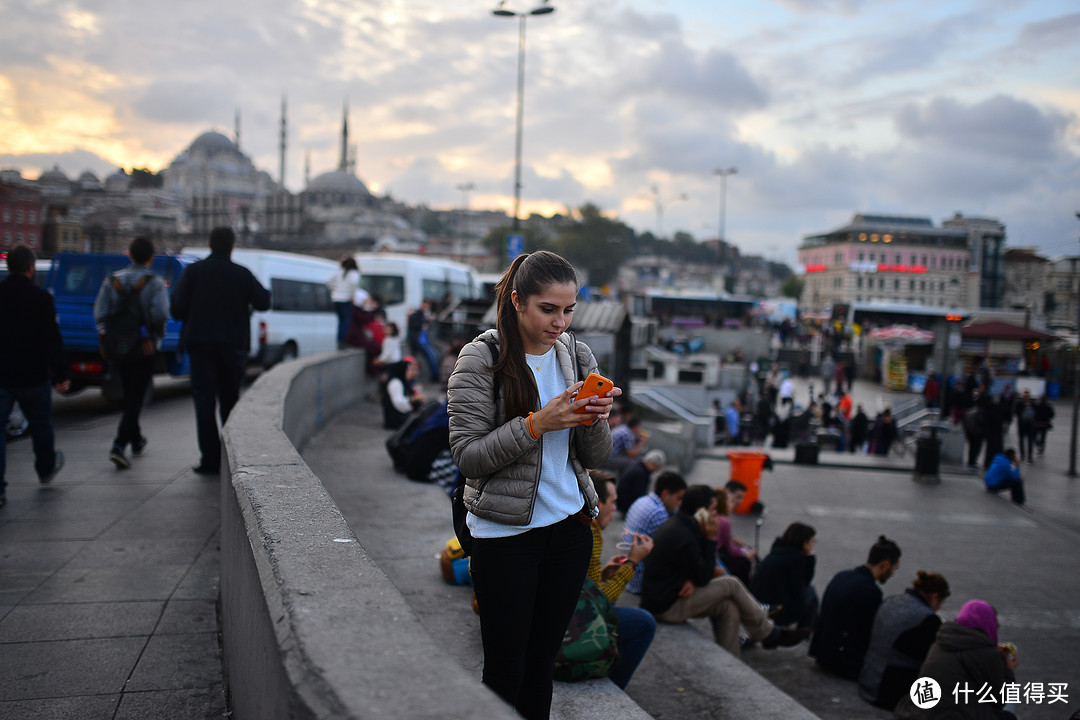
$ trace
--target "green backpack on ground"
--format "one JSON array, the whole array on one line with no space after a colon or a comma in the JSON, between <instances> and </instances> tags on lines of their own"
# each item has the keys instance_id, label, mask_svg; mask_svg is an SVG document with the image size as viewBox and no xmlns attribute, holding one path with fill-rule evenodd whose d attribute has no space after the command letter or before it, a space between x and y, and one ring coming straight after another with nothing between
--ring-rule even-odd
<instances>
[{"instance_id":1,"label":"green backpack on ground","mask_svg":"<svg viewBox=\"0 0 1080 720\"><path fill-rule=\"evenodd\" d=\"M614 607L593 581L586 578L572 618L568 626L562 645L556 659L555 679L568 682L605 677L619 660L618 641L618 622Z\"/></svg>"}]
</instances>

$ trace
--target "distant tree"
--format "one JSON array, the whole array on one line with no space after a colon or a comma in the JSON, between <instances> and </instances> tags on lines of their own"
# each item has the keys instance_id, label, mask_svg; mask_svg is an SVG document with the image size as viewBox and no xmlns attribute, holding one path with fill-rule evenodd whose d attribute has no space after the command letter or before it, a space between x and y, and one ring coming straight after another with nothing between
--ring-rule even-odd
<instances>
[{"instance_id":1,"label":"distant tree","mask_svg":"<svg viewBox=\"0 0 1080 720\"><path fill-rule=\"evenodd\" d=\"M507 258L507 238L513 234L512 225L508 224L494 228L488 232L483 241L484 245L492 255L500 259L500 268L504 268L508 265ZM524 238L524 252L528 253L543 249L551 249L539 225L526 222L521 225L519 232Z\"/></svg>"},{"instance_id":2,"label":"distant tree","mask_svg":"<svg viewBox=\"0 0 1080 720\"><path fill-rule=\"evenodd\" d=\"M724 276L723 281L724 285L724 289L726 293L734 293L735 289L736 280L736 276L730 274Z\"/></svg>"},{"instance_id":3,"label":"distant tree","mask_svg":"<svg viewBox=\"0 0 1080 720\"><path fill-rule=\"evenodd\" d=\"M134 168L131 172L131 188L136 189L151 189L162 188L164 179L163 176L145 168Z\"/></svg>"},{"instance_id":4,"label":"distant tree","mask_svg":"<svg viewBox=\"0 0 1080 720\"><path fill-rule=\"evenodd\" d=\"M573 221L562 228L552 245L551 249L561 254L587 275L589 284L598 286L606 284L616 277L619 269L630 253L631 242L634 235L633 230L619 220L606 217L596 204L586 203L573 214Z\"/></svg>"},{"instance_id":5,"label":"distant tree","mask_svg":"<svg viewBox=\"0 0 1080 720\"><path fill-rule=\"evenodd\" d=\"M661 254L658 249L659 243L658 239L650 232L647 231L641 234L634 233L629 242L630 246L630 256L633 257L644 255L650 255Z\"/></svg>"},{"instance_id":6,"label":"distant tree","mask_svg":"<svg viewBox=\"0 0 1080 720\"><path fill-rule=\"evenodd\" d=\"M798 300L801 296L805 284L803 280L796 275L792 275L781 285L781 292L783 296L792 298Z\"/></svg>"},{"instance_id":7,"label":"distant tree","mask_svg":"<svg viewBox=\"0 0 1080 720\"><path fill-rule=\"evenodd\" d=\"M681 231L676 232L671 243L671 256L675 259L692 264L715 264L717 260L715 253L711 248L697 242L691 234Z\"/></svg>"}]
</instances>

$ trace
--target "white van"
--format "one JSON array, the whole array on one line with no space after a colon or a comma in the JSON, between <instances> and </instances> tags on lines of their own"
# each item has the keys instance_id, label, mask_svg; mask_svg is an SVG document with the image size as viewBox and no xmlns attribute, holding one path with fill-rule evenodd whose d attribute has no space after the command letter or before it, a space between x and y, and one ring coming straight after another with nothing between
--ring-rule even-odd
<instances>
[{"instance_id":1,"label":"white van","mask_svg":"<svg viewBox=\"0 0 1080 720\"><path fill-rule=\"evenodd\" d=\"M279 362L337 349L337 319L326 283L340 266L337 262L307 255L255 249L234 249L231 256L233 261L248 268L262 285L271 291L271 310L253 312L251 319L251 362L268 368ZM188 247L182 253L202 258L210 253L207 247Z\"/></svg>"},{"instance_id":2,"label":"white van","mask_svg":"<svg viewBox=\"0 0 1080 720\"><path fill-rule=\"evenodd\" d=\"M407 316L427 299L439 304L448 296L455 299L480 297L481 289L471 266L449 260L405 254L383 253L358 253L353 256L359 266L362 286L368 292L377 295L384 305L388 322L397 323L403 337L407 330Z\"/></svg>"}]
</instances>

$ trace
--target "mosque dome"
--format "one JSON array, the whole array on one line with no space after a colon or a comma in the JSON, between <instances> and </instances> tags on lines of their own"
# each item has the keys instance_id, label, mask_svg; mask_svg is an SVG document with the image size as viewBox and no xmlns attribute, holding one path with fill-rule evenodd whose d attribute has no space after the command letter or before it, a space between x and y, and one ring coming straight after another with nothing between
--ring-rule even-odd
<instances>
[{"instance_id":1,"label":"mosque dome","mask_svg":"<svg viewBox=\"0 0 1080 720\"><path fill-rule=\"evenodd\" d=\"M206 155L213 155L222 152L238 152L238 149L234 142L224 135L215 131L208 131L199 136L192 144L188 152L194 154L197 152L201 152Z\"/></svg>"},{"instance_id":2,"label":"mosque dome","mask_svg":"<svg viewBox=\"0 0 1080 720\"><path fill-rule=\"evenodd\" d=\"M101 183L98 177L92 172L86 169L79 177L77 181L81 188L88 190L101 188Z\"/></svg>"},{"instance_id":3,"label":"mosque dome","mask_svg":"<svg viewBox=\"0 0 1080 720\"><path fill-rule=\"evenodd\" d=\"M131 178L121 167L106 179L104 184L107 191L112 192L126 192L130 186Z\"/></svg>"},{"instance_id":4,"label":"mosque dome","mask_svg":"<svg viewBox=\"0 0 1080 720\"><path fill-rule=\"evenodd\" d=\"M344 195L358 195L366 197L371 195L362 181L350 172L339 169L322 174L310 181L307 187L307 193L332 193Z\"/></svg>"},{"instance_id":5,"label":"mosque dome","mask_svg":"<svg viewBox=\"0 0 1080 720\"><path fill-rule=\"evenodd\" d=\"M38 182L51 183L69 183L70 181L68 177L60 170L58 165L54 165L53 169L43 172L38 179Z\"/></svg>"}]
</instances>

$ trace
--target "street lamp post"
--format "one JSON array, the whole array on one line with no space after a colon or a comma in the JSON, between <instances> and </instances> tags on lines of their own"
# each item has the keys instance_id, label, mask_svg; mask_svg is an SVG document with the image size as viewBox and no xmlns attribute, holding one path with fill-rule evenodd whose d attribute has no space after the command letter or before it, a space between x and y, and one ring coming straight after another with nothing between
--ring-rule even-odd
<instances>
[{"instance_id":1,"label":"street lamp post","mask_svg":"<svg viewBox=\"0 0 1080 720\"><path fill-rule=\"evenodd\" d=\"M720 205L719 216L719 234L718 239L722 241L726 239L725 231L726 215L727 177L737 173L737 168L732 167L724 169L715 169L714 174L720 176L721 180Z\"/></svg>"},{"instance_id":2,"label":"street lamp post","mask_svg":"<svg viewBox=\"0 0 1080 720\"><path fill-rule=\"evenodd\" d=\"M520 206L522 154L523 113L524 71L526 28L526 18L531 15L543 15L553 13L555 8L545 4L526 12L517 12L503 8L504 1L491 13L500 17L519 17L519 39L516 116L515 163L514 198L514 206L512 227L516 235L520 228Z\"/></svg>"},{"instance_id":3,"label":"street lamp post","mask_svg":"<svg viewBox=\"0 0 1080 720\"><path fill-rule=\"evenodd\" d=\"M656 233L657 239L663 239L664 235L663 226L663 215L665 208L676 202L689 200L687 194L683 193L676 197L666 201L662 197L658 185L654 185L650 188L653 195L656 217L656 223L657 229Z\"/></svg>"},{"instance_id":4,"label":"street lamp post","mask_svg":"<svg viewBox=\"0 0 1080 720\"><path fill-rule=\"evenodd\" d=\"M456 189L462 193L463 200L462 209L462 218L459 229L459 233L463 237L467 236L468 224L468 214L470 207L468 194L476 188L473 182L456 184Z\"/></svg>"}]
</instances>

